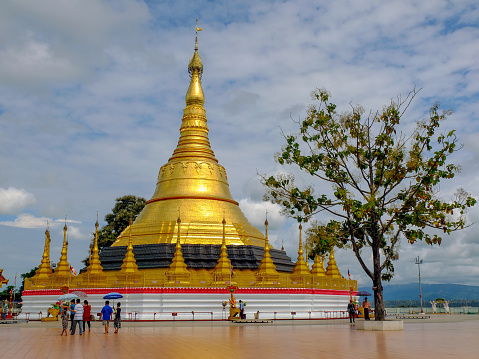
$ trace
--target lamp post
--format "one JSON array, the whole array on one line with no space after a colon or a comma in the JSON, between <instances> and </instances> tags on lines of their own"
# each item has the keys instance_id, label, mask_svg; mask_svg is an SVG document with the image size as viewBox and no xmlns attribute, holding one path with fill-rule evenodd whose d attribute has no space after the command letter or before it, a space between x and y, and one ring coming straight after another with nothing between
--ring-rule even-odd
<instances>
[{"instance_id":1,"label":"lamp post","mask_svg":"<svg viewBox=\"0 0 479 359\"><path fill-rule=\"evenodd\" d=\"M423 313L423 304L421 286L421 281L420 268L420 264L424 263L423 262L423 260L418 256L419 257L415 258L415 264L419 265L418 266L419 287L419 295L420 299L421 313Z\"/></svg>"}]
</instances>

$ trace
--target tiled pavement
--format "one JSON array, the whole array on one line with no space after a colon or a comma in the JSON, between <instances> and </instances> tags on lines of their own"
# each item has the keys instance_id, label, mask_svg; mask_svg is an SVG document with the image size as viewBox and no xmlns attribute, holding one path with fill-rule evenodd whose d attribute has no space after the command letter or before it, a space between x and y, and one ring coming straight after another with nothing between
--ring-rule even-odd
<instances>
[{"instance_id":1,"label":"tiled pavement","mask_svg":"<svg viewBox=\"0 0 479 359\"><path fill-rule=\"evenodd\" d=\"M345 320L323 321L278 321L271 324L234 324L227 322L174 322L122 323L123 327L118 334L113 334L113 328L110 328L110 334L104 335L100 322L93 322L92 331L81 336L60 336L61 322L48 323L34 322L20 324L0 324L0 358L49 359L66 358L70 359L83 358L93 359L122 358L266 358L380 358L388 359L399 358L479 358L479 315L437 315L430 319L412 320L405 320L403 332L367 332L357 330Z\"/></svg>"}]
</instances>

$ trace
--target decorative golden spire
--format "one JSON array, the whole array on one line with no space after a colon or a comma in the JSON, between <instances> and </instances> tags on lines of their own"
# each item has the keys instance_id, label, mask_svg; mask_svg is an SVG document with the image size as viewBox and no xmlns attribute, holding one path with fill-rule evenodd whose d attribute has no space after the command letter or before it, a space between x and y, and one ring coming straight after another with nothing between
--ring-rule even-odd
<instances>
[{"instance_id":1,"label":"decorative golden spire","mask_svg":"<svg viewBox=\"0 0 479 359\"><path fill-rule=\"evenodd\" d=\"M221 253L214 271L215 280L215 284L226 284L226 282L231 282L232 271L232 267L230 259L228 257L226 244L225 233L226 220L224 218L222 222L223 226L223 238L221 248ZM231 285L233 284L229 283Z\"/></svg>"},{"instance_id":2,"label":"decorative golden spire","mask_svg":"<svg viewBox=\"0 0 479 359\"><path fill-rule=\"evenodd\" d=\"M48 278L48 276L52 274L52 271L50 261L50 241L51 243L50 233L48 228L48 224L47 223L47 228L45 232L45 239L44 252L43 254L41 263L38 268L36 272L36 276L37 275L39 279L44 279Z\"/></svg>"},{"instance_id":3,"label":"decorative golden spire","mask_svg":"<svg viewBox=\"0 0 479 359\"><path fill-rule=\"evenodd\" d=\"M226 245L249 245L264 246L264 237L259 230L250 224L231 195L225 168L219 164L210 145L205 107L205 99L201 82L203 67L198 51L198 46L196 37L194 54L189 63L188 70L191 78L185 98L185 106L181 123L179 140L176 148L167 163L161 167L156 184L156 191L133 223L132 230L134 244L175 243L175 224L177 217L177 209L180 205L182 209L181 219L188 229L183 235L184 241L193 244L213 244L218 245L222 243L221 222L224 216L228 224L226 228ZM112 246L126 246L128 242L128 231L124 230ZM200 31L198 25L196 31Z\"/></svg>"},{"instance_id":4,"label":"decorative golden spire","mask_svg":"<svg viewBox=\"0 0 479 359\"><path fill-rule=\"evenodd\" d=\"M190 274L185 263L184 264L184 259L182 253L180 241L180 231L181 219L178 217L177 221L178 231L175 252L172 262L169 267L169 269L166 273L168 280L169 284L183 284L189 282L189 278Z\"/></svg>"},{"instance_id":5,"label":"decorative golden spire","mask_svg":"<svg viewBox=\"0 0 479 359\"><path fill-rule=\"evenodd\" d=\"M263 258L256 274L257 281L264 285L275 285L279 284L278 279L279 279L279 275L276 269L274 262L271 257L268 236L268 221L266 217L265 224L265 238L264 253Z\"/></svg>"},{"instance_id":6,"label":"decorative golden spire","mask_svg":"<svg viewBox=\"0 0 479 359\"><path fill-rule=\"evenodd\" d=\"M342 278L342 277L337 266L334 255L334 249L331 249L329 260L326 270L326 274L327 276L331 276L333 278Z\"/></svg>"},{"instance_id":7,"label":"decorative golden spire","mask_svg":"<svg viewBox=\"0 0 479 359\"><path fill-rule=\"evenodd\" d=\"M71 275L70 268L70 264L68 263L67 254L68 250L67 229L66 221L65 220L64 233L64 238L63 243L60 260L58 263L54 273L57 276L69 276Z\"/></svg>"},{"instance_id":8,"label":"decorative golden spire","mask_svg":"<svg viewBox=\"0 0 479 359\"><path fill-rule=\"evenodd\" d=\"M326 272L325 271L323 262L320 255L318 254L316 254L313 265L311 270L311 274L318 277L322 277L326 276Z\"/></svg>"},{"instance_id":9,"label":"decorative golden spire","mask_svg":"<svg viewBox=\"0 0 479 359\"><path fill-rule=\"evenodd\" d=\"M299 224L299 245L297 261L293 270L293 275L308 275L310 274L308 266L304 260L302 244L302 226L303 225Z\"/></svg>"},{"instance_id":10,"label":"decorative golden spire","mask_svg":"<svg viewBox=\"0 0 479 359\"><path fill-rule=\"evenodd\" d=\"M103 267L102 267L99 255L98 242L98 226L99 228L98 217L97 220L95 224L95 235L92 253L89 265L87 269L88 274L93 275L99 275L103 274Z\"/></svg>"},{"instance_id":11,"label":"decorative golden spire","mask_svg":"<svg viewBox=\"0 0 479 359\"><path fill-rule=\"evenodd\" d=\"M132 219L130 217L129 224L129 229L130 227L129 236L129 242L127 248L127 249L120 272L124 273L133 274L138 274L138 266L137 266L133 251L132 239L131 234Z\"/></svg>"}]
</instances>

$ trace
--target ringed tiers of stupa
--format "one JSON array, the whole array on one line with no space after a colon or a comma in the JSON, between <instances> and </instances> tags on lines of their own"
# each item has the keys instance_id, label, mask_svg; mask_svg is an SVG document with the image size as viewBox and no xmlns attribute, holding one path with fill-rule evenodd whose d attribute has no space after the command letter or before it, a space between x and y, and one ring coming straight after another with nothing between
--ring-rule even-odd
<instances>
[{"instance_id":1,"label":"ringed tiers of stupa","mask_svg":"<svg viewBox=\"0 0 479 359\"><path fill-rule=\"evenodd\" d=\"M65 225L63 243L60 260L53 271L50 262L50 234L48 228L45 234L45 244L42 259L35 276L26 280L23 295L23 313L30 313L31 320L40 312L45 313L64 291L83 291L92 307L92 313L101 310L104 295L110 292L118 292L123 295L122 307L127 317L138 320L163 319L190 319L192 315L198 319L223 319L225 314L222 302L230 300L230 287L235 287L234 296L248 303L245 311L251 318L253 313L275 313L276 318L291 318L291 311L298 317L323 318L326 311L345 311L351 295L357 293L357 282L341 276L332 251L325 269L325 257L316 256L312 269L308 267L303 255L300 225L298 239L298 256L295 262L282 250L275 249L269 244L267 219L264 226L265 234L250 224L230 192L225 168L219 164L210 145L202 84L203 65L198 52L198 43L196 37L194 53L189 63L190 82L186 95L178 145L166 164L160 168L155 190L153 195L137 218L124 230L111 247L99 251L96 234L88 266L77 275L71 273L68 258L67 224Z\"/></svg>"}]
</instances>

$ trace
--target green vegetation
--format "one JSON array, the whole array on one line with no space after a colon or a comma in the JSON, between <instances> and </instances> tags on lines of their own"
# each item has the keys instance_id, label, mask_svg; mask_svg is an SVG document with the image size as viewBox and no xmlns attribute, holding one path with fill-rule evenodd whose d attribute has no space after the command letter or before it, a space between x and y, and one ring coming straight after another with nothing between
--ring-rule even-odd
<instances>
[{"instance_id":1,"label":"green vegetation","mask_svg":"<svg viewBox=\"0 0 479 359\"><path fill-rule=\"evenodd\" d=\"M142 210L146 204L146 200L141 197L137 197L133 195L128 195L117 198L115 205L110 213L105 216L106 225L99 229L98 234L98 246L101 252L102 248L111 246L124 229L128 227L130 218L134 220ZM88 257L82 261L87 267L89 263ZM93 245L94 238L93 236L92 243Z\"/></svg>"},{"instance_id":2,"label":"green vegetation","mask_svg":"<svg viewBox=\"0 0 479 359\"><path fill-rule=\"evenodd\" d=\"M317 183L331 185L331 192L315 196L313 187L297 188L294 176L281 174L262 178L267 189L266 199L282 206L285 213L301 222L307 221L318 214L331 219L327 224L314 223L309 231L316 236L316 252L321 253L335 246L346 246L352 249L365 273L370 277L373 283L376 320L385 320L382 280L390 281L394 273L393 261L398 259L398 248L401 238L405 238L411 245L420 239L431 245L440 245L443 238L436 234L431 234L431 229L444 235L466 227L465 214L467 207L476 205L476 200L463 190L458 190L452 200L446 201L439 198L439 183L453 178L460 168L447 160L458 149L455 131L439 133L440 122L446 120L451 111L440 112L437 104L430 109L428 118L418 123L414 132L405 136L398 126L417 91L412 91L405 99L399 98L381 110L364 115L364 110L358 106L340 114L336 109L336 105L330 102L330 95L325 89L313 91L313 98L318 104L310 106L306 118L298 123L300 134L285 136L286 144L277 158L278 164L295 166L310 175ZM366 259L373 257L372 269L368 267Z\"/></svg>"}]
</instances>

